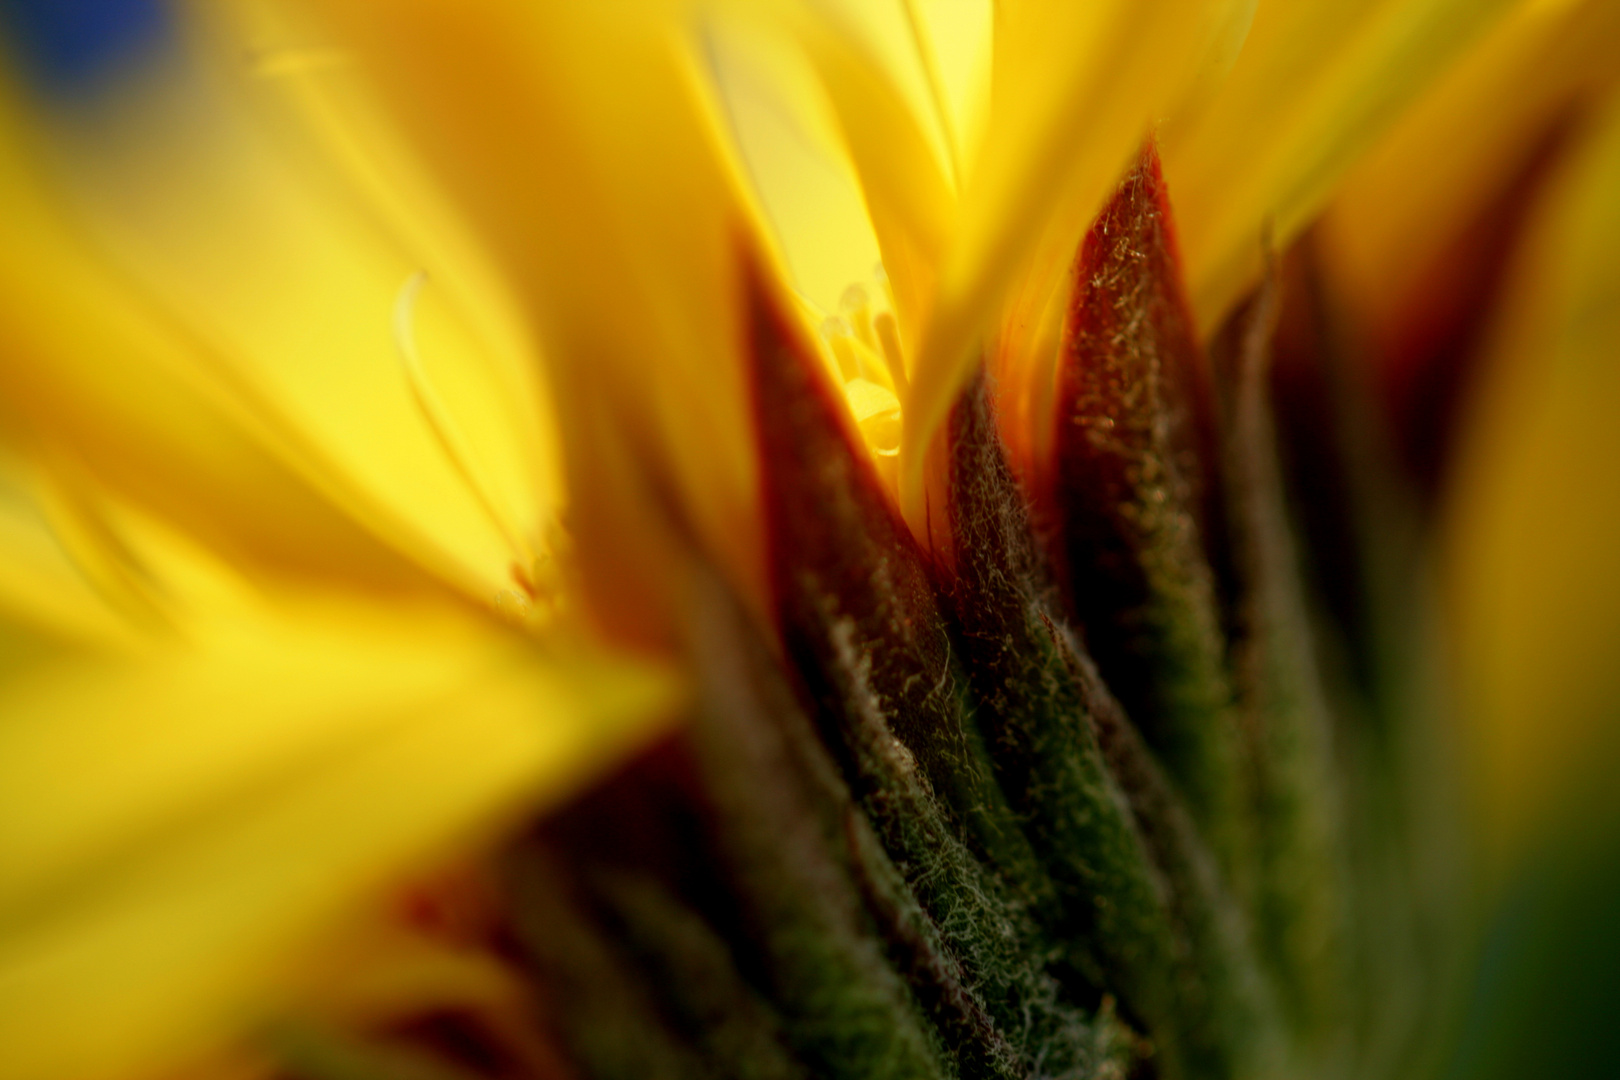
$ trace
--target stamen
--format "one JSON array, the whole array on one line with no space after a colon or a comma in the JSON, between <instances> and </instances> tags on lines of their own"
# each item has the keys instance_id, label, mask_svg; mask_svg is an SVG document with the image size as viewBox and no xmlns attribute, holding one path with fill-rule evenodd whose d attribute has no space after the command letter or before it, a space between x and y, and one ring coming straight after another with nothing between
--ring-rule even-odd
<instances>
[{"instance_id":1,"label":"stamen","mask_svg":"<svg viewBox=\"0 0 1620 1080\"><path fill-rule=\"evenodd\" d=\"M852 282L839 297L839 314L824 317L818 327L836 366L835 376L841 383L849 411L874 459L893 459L898 457L903 420L901 402L909 389L898 325L892 312L893 296L882 262L876 265L869 283ZM894 464L892 460L879 460L879 473L892 485ZM887 309L874 301L874 294L889 301ZM813 305L806 303L807 309L819 315Z\"/></svg>"},{"instance_id":2,"label":"stamen","mask_svg":"<svg viewBox=\"0 0 1620 1080\"><path fill-rule=\"evenodd\" d=\"M879 347L873 332L872 314L868 292L862 285L856 283L848 286L841 296L839 307L841 315L849 325L856 339L874 351Z\"/></svg>"},{"instance_id":3,"label":"stamen","mask_svg":"<svg viewBox=\"0 0 1620 1080\"><path fill-rule=\"evenodd\" d=\"M498 499L481 477L488 474L478 467L475 454L425 372L416 345L413 321L416 303L427 276L424 271L417 271L408 278L398 294L393 315L393 332L415 403L446 457L488 519L513 551L518 568L535 564L535 556L509 514L504 512Z\"/></svg>"},{"instance_id":4,"label":"stamen","mask_svg":"<svg viewBox=\"0 0 1620 1080\"><path fill-rule=\"evenodd\" d=\"M850 412L872 452L880 457L896 457L899 452L901 426L901 407L898 398L887 389L866 379L854 378L845 383L844 392Z\"/></svg>"},{"instance_id":5,"label":"stamen","mask_svg":"<svg viewBox=\"0 0 1620 1080\"><path fill-rule=\"evenodd\" d=\"M878 339L881 345L881 352L898 397L904 398L908 390L908 379L896 321L892 313L882 312L872 321Z\"/></svg>"},{"instance_id":6,"label":"stamen","mask_svg":"<svg viewBox=\"0 0 1620 1080\"><path fill-rule=\"evenodd\" d=\"M892 284L883 262L880 261L874 264L871 280L876 283L881 290L888 310L892 312L897 309Z\"/></svg>"}]
</instances>

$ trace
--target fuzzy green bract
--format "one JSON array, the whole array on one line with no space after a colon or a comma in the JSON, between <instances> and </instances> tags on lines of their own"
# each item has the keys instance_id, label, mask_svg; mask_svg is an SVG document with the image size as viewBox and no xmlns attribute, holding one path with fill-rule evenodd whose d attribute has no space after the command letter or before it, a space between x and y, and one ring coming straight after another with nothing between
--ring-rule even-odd
<instances>
[{"instance_id":1,"label":"fuzzy green bract","mask_svg":"<svg viewBox=\"0 0 1620 1080\"><path fill-rule=\"evenodd\" d=\"M1397 513L1331 539L1331 559L1312 549L1321 521L1365 523L1381 474L1318 304L1306 245L1286 256L1205 352L1186 312L1167 194L1150 144L1078 250L1058 382L1055 448L1044 491L1013 475L998 434L993 387L980 375L959 397L947 427L948 557L930 555L903 523L815 357L763 288L749 293L751 377L771 587L768 612L752 611L689 544L686 646L700 686L688 725L673 739L517 845L505 861L514 949L539 988L547 1023L583 1074L605 1080L701 1077L878 1080L1238 1079L1398 1076L1418 1045L1423 1003L1381 989L1435 990L1446 969L1439 891L1411 871L1424 858L1409 791L1422 765L1421 714L1387 600L1411 573ZM1280 311L1288 313L1286 400L1320 418L1303 448L1274 414L1272 353ZM1333 572L1337 606L1323 602L1322 573ZM1328 488L1302 462L1333 472ZM1341 618L1348 587L1357 615Z\"/></svg>"}]
</instances>

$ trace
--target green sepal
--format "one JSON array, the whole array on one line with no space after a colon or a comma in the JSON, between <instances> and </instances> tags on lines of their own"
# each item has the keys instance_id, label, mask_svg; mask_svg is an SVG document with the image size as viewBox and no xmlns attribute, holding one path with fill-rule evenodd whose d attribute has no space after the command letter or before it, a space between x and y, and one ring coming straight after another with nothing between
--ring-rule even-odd
<instances>
[{"instance_id":1,"label":"green sepal","mask_svg":"<svg viewBox=\"0 0 1620 1080\"><path fill-rule=\"evenodd\" d=\"M1343 1020L1349 983L1350 879L1345 842L1342 764L1335 743L1335 720L1322 675L1320 649L1282 479L1268 377L1280 290L1274 259L1265 281L1219 332L1211 347L1222 389L1222 459L1233 576L1233 673L1253 775L1257 845L1256 933L1266 957L1277 974L1291 1021L1302 1033L1329 1028Z\"/></svg>"},{"instance_id":2,"label":"green sepal","mask_svg":"<svg viewBox=\"0 0 1620 1080\"><path fill-rule=\"evenodd\" d=\"M1064 894L1068 915L1067 934L1092 943L1125 1005L1145 1021L1168 1076L1262 1076L1279 1062L1283 1044L1267 987L1256 963L1243 910L1230 894L1190 814L1076 640L1052 611L1053 597L1020 491L1005 461L982 377L968 386L952 411L950 426L950 520L958 545L946 588L952 598L964 654L1003 785Z\"/></svg>"},{"instance_id":3,"label":"green sepal","mask_svg":"<svg viewBox=\"0 0 1620 1080\"><path fill-rule=\"evenodd\" d=\"M961 972L937 988L941 1000L982 1001L1022 1068L1040 1060L1057 1076L1090 1068L1095 1033L1047 968L1058 952L1043 934L1037 915L1054 911L1055 892L995 781L994 767L965 704L966 682L953 659L955 646L925 561L842 422L840 408L792 332L766 307L757 312L754 335L755 381L777 616L787 651L817 704L823 737L836 755L865 814L942 943L925 951L924 973L952 967ZM965 1013L940 1023L964 1033L976 1023Z\"/></svg>"},{"instance_id":4,"label":"green sepal","mask_svg":"<svg viewBox=\"0 0 1620 1080\"><path fill-rule=\"evenodd\" d=\"M815 751L810 726L770 652L723 584L698 574L690 605L690 647L700 684L699 710L688 736L711 816L710 833L773 1000L795 1045L818 1074L831 1078L927 1078L957 1075L914 995L888 961L885 946L852 873L844 822L847 800L837 795L841 782Z\"/></svg>"},{"instance_id":5,"label":"green sepal","mask_svg":"<svg viewBox=\"0 0 1620 1080\"><path fill-rule=\"evenodd\" d=\"M1224 534L1211 373L1185 298L1169 200L1154 144L1150 140L1096 219L1077 252L1058 375L1048 512L1057 530L1056 574L1102 673L1176 783L1237 889L1247 887L1252 832L1239 727L1228 660L1220 587Z\"/></svg>"}]
</instances>

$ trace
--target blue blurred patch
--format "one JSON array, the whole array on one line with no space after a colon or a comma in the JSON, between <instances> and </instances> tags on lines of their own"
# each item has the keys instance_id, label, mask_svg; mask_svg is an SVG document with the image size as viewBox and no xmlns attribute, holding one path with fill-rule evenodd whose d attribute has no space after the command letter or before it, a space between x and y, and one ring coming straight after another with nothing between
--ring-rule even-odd
<instances>
[{"instance_id":1,"label":"blue blurred patch","mask_svg":"<svg viewBox=\"0 0 1620 1080\"><path fill-rule=\"evenodd\" d=\"M92 90L125 63L170 39L174 26L165 0L0 0L0 37L15 60L38 89L53 96L78 94Z\"/></svg>"}]
</instances>

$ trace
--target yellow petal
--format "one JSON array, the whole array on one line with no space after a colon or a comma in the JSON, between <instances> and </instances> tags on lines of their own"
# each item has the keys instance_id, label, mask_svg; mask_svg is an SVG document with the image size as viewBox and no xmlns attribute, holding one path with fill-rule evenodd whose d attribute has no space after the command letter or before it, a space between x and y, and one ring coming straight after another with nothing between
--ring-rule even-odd
<instances>
[{"instance_id":1,"label":"yellow petal","mask_svg":"<svg viewBox=\"0 0 1620 1080\"><path fill-rule=\"evenodd\" d=\"M947 0L943 3L924 0L823 0L803 7L814 22L800 24L801 31L812 32L813 23L832 33L852 55L859 55L870 76L894 96L892 103L914 119L924 154L944 177L959 178L963 162L959 131L966 117L957 111L957 102L975 88L960 83L972 73L952 67L950 85L938 43L943 39L959 50L974 50L980 43L960 39L974 29L972 0ZM955 187L956 178L946 182ZM981 17L980 28L988 24Z\"/></svg>"},{"instance_id":2,"label":"yellow petal","mask_svg":"<svg viewBox=\"0 0 1620 1080\"><path fill-rule=\"evenodd\" d=\"M881 256L859 185L839 144L836 123L809 63L786 39L738 20L712 20L705 25L704 42L709 63L750 182L777 237L798 293L823 312L836 312L839 299L851 283L865 279Z\"/></svg>"},{"instance_id":3,"label":"yellow petal","mask_svg":"<svg viewBox=\"0 0 1620 1080\"><path fill-rule=\"evenodd\" d=\"M586 455L596 440L580 429L602 421L619 427L617 438L634 444L643 462L656 462L699 537L755 596L762 590L747 390L740 361L744 333L739 268L754 226L738 206L737 181L719 150L715 121L700 101L680 4L530 5L415 0L382 8L359 2L309 5L364 57L393 106L499 253L542 335L565 427L574 529L591 520L628 524L644 511L615 504L628 490ZM601 563L599 544L634 543L633 529L581 541L581 557ZM633 560L603 569L603 575L635 575Z\"/></svg>"},{"instance_id":4,"label":"yellow petal","mask_svg":"<svg viewBox=\"0 0 1620 1080\"><path fill-rule=\"evenodd\" d=\"M23 1080L137 1075L218 1051L285 1006L325 929L450 853L461 857L504 825L576 790L671 719L675 681L662 667L554 636L542 643L442 594L368 598L270 578L246 578L164 522L83 480L61 476L71 508L51 510L37 464L8 455L0 476L0 691L0 1074ZM19 589L10 568L20 565L49 575L33 589ZM96 1016L97 1038L79 1038L86 1016Z\"/></svg>"},{"instance_id":5,"label":"yellow petal","mask_svg":"<svg viewBox=\"0 0 1620 1080\"><path fill-rule=\"evenodd\" d=\"M510 580L513 561L525 566L555 494L533 460L534 401L501 377L487 347L453 305L454 286L426 290L413 323L429 375L486 452L480 468L512 527L493 522L416 403L391 315L401 288L428 256L388 230L337 179L327 152L273 107L283 91L240 63L241 49L219 49L232 62L214 67L206 56L176 49L161 67L129 80L92 107L69 114L33 109L28 119L33 128L34 167L64 194L69 214L116 269L192 340L185 354L219 393L231 396L305 473L321 472L330 491L379 534L472 592L486 596ZM452 268L429 266L450 280Z\"/></svg>"},{"instance_id":6,"label":"yellow petal","mask_svg":"<svg viewBox=\"0 0 1620 1080\"><path fill-rule=\"evenodd\" d=\"M1446 546L1468 747L1472 752L1493 856L1508 859L1569 813L1614 808L1613 772L1620 741L1615 719L1620 697L1620 483L1620 363L1620 97L1611 95L1585 133L1578 154L1548 191L1514 272L1510 302L1496 331L1487 376L1458 458L1456 492L1446 523ZM1581 800L1596 791L1602 807L1583 806Z\"/></svg>"},{"instance_id":7,"label":"yellow petal","mask_svg":"<svg viewBox=\"0 0 1620 1080\"><path fill-rule=\"evenodd\" d=\"M955 151L959 173L978 157L990 104L990 68L992 57L994 5L990 0L903 0L924 68L930 80L930 97L935 101Z\"/></svg>"},{"instance_id":8,"label":"yellow petal","mask_svg":"<svg viewBox=\"0 0 1620 1080\"><path fill-rule=\"evenodd\" d=\"M982 338L1017 273L1032 282L1030 312L1038 318L1090 221L1151 126L1203 72L1210 50L1227 46L1233 4L1180 0L1141 3L1064 4L1030 0L1001 9L996 26L993 106L984 143L963 193L960 223L942 267L930 319L919 342L905 414L901 491L908 520L922 533L924 455L966 376L981 359Z\"/></svg>"},{"instance_id":9,"label":"yellow petal","mask_svg":"<svg viewBox=\"0 0 1620 1080\"><path fill-rule=\"evenodd\" d=\"M338 1019L347 1030L363 1029L438 1010L460 1009L509 1015L521 1026L525 1018L520 1011L531 991L519 971L501 962L493 952L445 939L404 923L397 911L366 911L338 928L311 959L306 1011L324 1019Z\"/></svg>"},{"instance_id":10,"label":"yellow petal","mask_svg":"<svg viewBox=\"0 0 1620 1080\"><path fill-rule=\"evenodd\" d=\"M917 341L932 304L938 269L954 224L956 193L945 161L929 137L928 116L895 73L895 64L883 62L897 50L878 51L837 20L804 18L794 27L817 69L840 124L891 285L900 335L907 344Z\"/></svg>"},{"instance_id":11,"label":"yellow petal","mask_svg":"<svg viewBox=\"0 0 1620 1080\"><path fill-rule=\"evenodd\" d=\"M1503 21L1445 76L1344 180L1325 219L1324 246L1338 285L1363 322L1376 328L1389 325L1425 270L1453 238L1514 182L1555 126L1620 78L1620 7L1600 0L1524 5Z\"/></svg>"},{"instance_id":12,"label":"yellow petal","mask_svg":"<svg viewBox=\"0 0 1620 1080\"><path fill-rule=\"evenodd\" d=\"M84 244L39 177L39 157L9 99L0 97L0 201L7 209L7 243L0 247L0 371L0 426L40 452L72 460L124 494L175 520L233 558L344 582L351 588L421 588L427 578L360 528L338 505L344 493L333 478L276 449L276 440L236 396L209 376L209 352Z\"/></svg>"},{"instance_id":13,"label":"yellow petal","mask_svg":"<svg viewBox=\"0 0 1620 1080\"><path fill-rule=\"evenodd\" d=\"M1261 0L1248 39L1230 75L1212 100L1203 102L1185 125L1172 124L1165 134L1165 173L1178 215L1192 301L1201 327L1208 333L1260 271L1262 229L1269 227L1272 245L1280 249L1321 210L1342 173L1426 86L1510 5L1508 0L1338 0L1304 5L1285 0Z\"/></svg>"},{"instance_id":14,"label":"yellow petal","mask_svg":"<svg viewBox=\"0 0 1620 1080\"><path fill-rule=\"evenodd\" d=\"M4 448L0 448L0 583L0 625L6 628L0 639L0 680L7 676L8 669L27 664L36 650L71 643L87 643L113 649L131 643L131 630L97 592L61 546L42 505L35 470Z\"/></svg>"},{"instance_id":15,"label":"yellow petal","mask_svg":"<svg viewBox=\"0 0 1620 1080\"><path fill-rule=\"evenodd\" d=\"M433 861L482 841L515 816L567 795L647 734L668 712L670 681L660 670L583 651L549 651L443 609L343 604L324 598L286 596L273 607L244 605L193 615L184 633L133 658L69 652L10 675L0 691L0 1031L0 1072L24 1080L127 1075L212 1050L265 1021L321 930ZM96 1038L82 1038L85 1017L96 1017Z\"/></svg>"}]
</instances>

